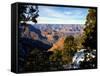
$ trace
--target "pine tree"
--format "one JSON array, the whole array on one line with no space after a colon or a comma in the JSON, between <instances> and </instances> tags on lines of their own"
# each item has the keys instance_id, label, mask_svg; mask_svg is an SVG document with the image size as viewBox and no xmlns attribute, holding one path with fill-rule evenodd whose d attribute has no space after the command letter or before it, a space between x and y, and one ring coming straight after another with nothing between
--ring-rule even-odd
<instances>
[{"instance_id":1,"label":"pine tree","mask_svg":"<svg viewBox=\"0 0 100 76\"><path fill-rule=\"evenodd\" d=\"M37 23L36 17L37 18L39 16L38 11L39 13L38 6L37 5L33 6L34 5L19 5L19 10L20 8L19 13L19 23L21 21L26 22L27 21L31 21L35 23Z\"/></svg>"},{"instance_id":2,"label":"pine tree","mask_svg":"<svg viewBox=\"0 0 100 76\"><path fill-rule=\"evenodd\" d=\"M85 54L85 58L83 62L81 62L80 67L80 68L84 69L83 68L87 69L88 68L96 68L97 66L97 58L95 53L95 57L94 58L91 56L87 54L88 53L90 53L95 51L92 50L96 50L97 52L97 29L96 16L96 9L89 9L88 12L88 14L86 18L86 23L85 24L86 26L84 30L84 40L83 45L86 49L86 51L84 52L88 52L86 53ZM90 58L87 57L90 56Z\"/></svg>"},{"instance_id":3,"label":"pine tree","mask_svg":"<svg viewBox=\"0 0 100 76\"><path fill-rule=\"evenodd\" d=\"M94 9L89 9L88 12L88 14L86 18L86 23L85 24L86 26L84 30L85 37L84 44L83 42L84 47L88 48L88 47L92 49L96 49L97 47L97 31L96 18L96 10Z\"/></svg>"}]
</instances>

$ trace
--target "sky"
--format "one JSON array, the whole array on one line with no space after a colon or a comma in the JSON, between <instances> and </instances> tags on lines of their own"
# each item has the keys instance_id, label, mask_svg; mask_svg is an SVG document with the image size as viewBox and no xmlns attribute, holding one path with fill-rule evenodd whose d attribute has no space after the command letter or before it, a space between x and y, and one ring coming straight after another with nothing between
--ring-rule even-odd
<instances>
[{"instance_id":1,"label":"sky","mask_svg":"<svg viewBox=\"0 0 100 76\"><path fill-rule=\"evenodd\" d=\"M39 17L37 19L39 24L85 24L86 17L88 13L88 8L81 8L73 7L75 8L71 7L59 7L53 6L55 7L51 6L38 6L39 8Z\"/></svg>"}]
</instances>

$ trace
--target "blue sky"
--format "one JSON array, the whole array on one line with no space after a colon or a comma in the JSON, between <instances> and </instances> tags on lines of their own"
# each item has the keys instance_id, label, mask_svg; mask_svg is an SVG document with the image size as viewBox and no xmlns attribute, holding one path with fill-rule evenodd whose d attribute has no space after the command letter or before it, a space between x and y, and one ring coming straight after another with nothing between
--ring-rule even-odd
<instances>
[{"instance_id":1,"label":"blue sky","mask_svg":"<svg viewBox=\"0 0 100 76\"><path fill-rule=\"evenodd\" d=\"M38 23L49 24L85 24L85 22L86 16L88 12L88 8L79 8L65 7L59 7L45 6L39 6L39 16L38 19L37 17Z\"/></svg>"}]
</instances>

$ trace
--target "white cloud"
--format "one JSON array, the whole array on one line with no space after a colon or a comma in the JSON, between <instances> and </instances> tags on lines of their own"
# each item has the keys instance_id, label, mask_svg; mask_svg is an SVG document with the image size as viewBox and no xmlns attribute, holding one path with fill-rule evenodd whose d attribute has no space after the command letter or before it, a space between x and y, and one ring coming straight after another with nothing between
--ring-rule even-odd
<instances>
[{"instance_id":1,"label":"white cloud","mask_svg":"<svg viewBox=\"0 0 100 76\"><path fill-rule=\"evenodd\" d=\"M63 18L65 17L64 13L62 13L57 10L52 9L52 7L45 7L43 6L41 7L43 11L46 15L50 17Z\"/></svg>"},{"instance_id":2,"label":"white cloud","mask_svg":"<svg viewBox=\"0 0 100 76\"><path fill-rule=\"evenodd\" d=\"M64 14L67 15L72 15L73 13L69 11L64 11Z\"/></svg>"},{"instance_id":3,"label":"white cloud","mask_svg":"<svg viewBox=\"0 0 100 76\"><path fill-rule=\"evenodd\" d=\"M56 19L58 18L52 18L44 17L41 17L37 18L39 24L84 24L86 22L82 20L76 20L64 19L58 19L60 18Z\"/></svg>"},{"instance_id":4,"label":"white cloud","mask_svg":"<svg viewBox=\"0 0 100 76\"><path fill-rule=\"evenodd\" d=\"M67 19L69 20L65 19L54 18L44 17L39 17L37 18L38 24L84 24L85 23L85 19L84 21L82 20L73 20ZM33 24L35 23L31 21L27 21L28 24Z\"/></svg>"},{"instance_id":5,"label":"white cloud","mask_svg":"<svg viewBox=\"0 0 100 76\"><path fill-rule=\"evenodd\" d=\"M77 9L74 9L74 13L73 10L71 11L72 10L68 11L70 10L66 11L64 11L68 9L64 9L62 10L61 8L55 7L45 6L47 7L43 6L41 6L39 7L40 13L39 11L40 16L37 18L38 22L39 23L52 24L84 24L85 22L84 18L84 14L82 14L82 11Z\"/></svg>"}]
</instances>

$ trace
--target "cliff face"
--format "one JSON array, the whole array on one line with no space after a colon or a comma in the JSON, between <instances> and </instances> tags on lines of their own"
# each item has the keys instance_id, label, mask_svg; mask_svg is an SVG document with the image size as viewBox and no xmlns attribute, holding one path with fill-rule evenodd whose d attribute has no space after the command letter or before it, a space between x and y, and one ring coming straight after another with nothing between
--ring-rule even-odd
<instances>
[{"instance_id":1,"label":"cliff face","mask_svg":"<svg viewBox=\"0 0 100 76\"><path fill-rule=\"evenodd\" d=\"M62 50L64 45L64 38L62 36L57 42L53 44L52 48L49 49L49 51L54 51L56 49Z\"/></svg>"},{"instance_id":2,"label":"cliff face","mask_svg":"<svg viewBox=\"0 0 100 76\"><path fill-rule=\"evenodd\" d=\"M58 24L38 24L32 25L30 24L26 26L24 25L25 26L20 26L21 31L20 34L21 32L21 37L24 38L28 38L34 40L32 41L36 40L40 41L45 44L52 45L54 45L52 47L47 50L52 51L54 51L56 49L62 50L63 49L64 41L64 37L68 36L69 35L74 35L72 36L79 35L82 33L83 29L82 25L76 24L71 25L73 24L64 24L66 25Z\"/></svg>"}]
</instances>

